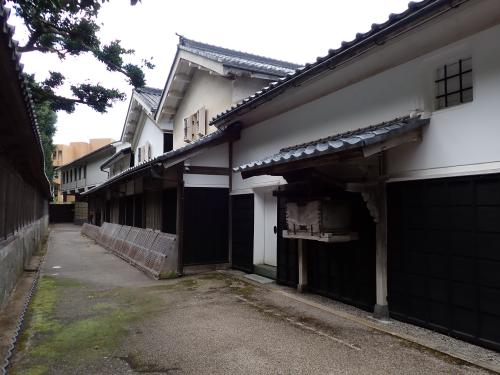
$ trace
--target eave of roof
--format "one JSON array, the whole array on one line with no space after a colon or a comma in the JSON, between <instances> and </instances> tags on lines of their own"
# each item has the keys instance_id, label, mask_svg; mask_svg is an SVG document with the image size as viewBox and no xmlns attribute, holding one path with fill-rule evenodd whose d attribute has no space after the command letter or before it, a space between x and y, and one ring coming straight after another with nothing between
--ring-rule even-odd
<instances>
[{"instance_id":1,"label":"eave of roof","mask_svg":"<svg viewBox=\"0 0 500 375\"><path fill-rule=\"evenodd\" d=\"M137 102L142 108L145 113L152 118L154 118L161 100L163 90L159 89L150 87L141 87L143 88L133 89L127 112L120 139L124 142L125 131L129 122L130 112L134 107L133 103Z\"/></svg>"},{"instance_id":2,"label":"eave of roof","mask_svg":"<svg viewBox=\"0 0 500 375\"><path fill-rule=\"evenodd\" d=\"M379 24L373 24L369 32L356 34L355 39L342 42L339 48L329 50L327 55L318 57L316 62L307 64L294 72L272 83L248 97L211 119L210 124L217 127L227 125L239 115L247 111L251 111L262 104L282 94L289 89L296 87L302 82L333 68L347 58L351 60L357 56L361 56L365 49L377 45L377 38L383 40L384 36L404 30L408 25L420 22L435 15L444 10L456 7L470 0L423 0L419 2L410 2L406 10L398 14L391 14L386 22Z\"/></svg>"},{"instance_id":3,"label":"eave of roof","mask_svg":"<svg viewBox=\"0 0 500 375\"><path fill-rule=\"evenodd\" d=\"M177 48L159 103L159 107L155 115L155 119L158 123L162 112L161 109L165 104L175 75L178 68L178 62L183 54L187 52L209 60L226 67L238 69L241 71L253 72L265 75L268 80L276 79L292 72L301 65L256 55L215 46L191 40L178 34L179 40ZM229 55L248 59L249 64L243 64L235 58L231 60L230 57L223 59L215 57L217 53ZM266 70L262 68L265 64L275 67Z\"/></svg>"},{"instance_id":4,"label":"eave of roof","mask_svg":"<svg viewBox=\"0 0 500 375\"><path fill-rule=\"evenodd\" d=\"M225 66L232 67L255 72L260 73L273 75L279 77L292 73L301 66L297 64L253 54L212 45L192 40L179 34L179 48L217 62L221 63Z\"/></svg>"},{"instance_id":5,"label":"eave of roof","mask_svg":"<svg viewBox=\"0 0 500 375\"><path fill-rule=\"evenodd\" d=\"M55 169L57 170L61 170L61 169L69 167L73 165L79 164L83 161L89 159L90 159L102 153L113 150L115 146L113 144L117 142L113 142L99 148L76 159L70 162L60 166Z\"/></svg>"},{"instance_id":6,"label":"eave of roof","mask_svg":"<svg viewBox=\"0 0 500 375\"><path fill-rule=\"evenodd\" d=\"M20 62L21 54L17 49L18 43L13 40L14 32L14 27L10 26L7 21L10 15L10 9L6 8L4 1L0 1L0 33L5 41L7 50L8 50L11 57L12 70L17 73L15 77L12 77L16 80L21 92L24 101L26 113L29 119L31 129L36 145L37 152L40 158L40 171L36 177L40 188L47 197L51 197L50 186L50 182L45 173L45 159L39 130L33 108L33 103L31 94L28 85L23 76L23 66Z\"/></svg>"},{"instance_id":7,"label":"eave of roof","mask_svg":"<svg viewBox=\"0 0 500 375\"><path fill-rule=\"evenodd\" d=\"M430 119L422 119L419 117L412 118L409 116L404 117L348 132L333 135L328 137L289 147L283 148L277 153L271 156L245 164L233 169L235 171L250 176L249 172L254 172L250 175L257 175L262 173L254 173L260 170L272 167L301 160L315 158L366 147L409 132L420 128L430 123Z\"/></svg>"},{"instance_id":8,"label":"eave of roof","mask_svg":"<svg viewBox=\"0 0 500 375\"><path fill-rule=\"evenodd\" d=\"M231 139L239 138L240 129L238 125L230 129L224 130L218 130L196 141L174 150L170 151L148 161L143 162L127 169L107 180L101 184L81 194L83 196L85 196L97 192L103 188L122 181L125 179L159 164L167 163L173 165L183 161L199 149L205 147L214 146Z\"/></svg>"},{"instance_id":9,"label":"eave of roof","mask_svg":"<svg viewBox=\"0 0 500 375\"><path fill-rule=\"evenodd\" d=\"M131 153L131 147L127 147L120 150L114 154L103 163L100 167L101 171L102 170L107 167L113 162L116 161L122 157L126 155Z\"/></svg>"}]
</instances>

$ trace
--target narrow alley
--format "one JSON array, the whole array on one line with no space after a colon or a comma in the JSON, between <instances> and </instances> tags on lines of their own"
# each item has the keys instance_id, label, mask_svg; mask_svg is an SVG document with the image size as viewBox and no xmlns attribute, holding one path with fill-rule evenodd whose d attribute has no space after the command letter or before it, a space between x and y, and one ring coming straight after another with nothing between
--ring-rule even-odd
<instances>
[{"instance_id":1,"label":"narrow alley","mask_svg":"<svg viewBox=\"0 0 500 375\"><path fill-rule=\"evenodd\" d=\"M216 272L156 282L79 233L80 227L72 225L54 225L51 229L46 257L38 290L31 304L25 331L19 343L12 370L12 374L113 374L136 373L165 374L231 374L242 373L265 374L273 373L294 374L400 374L404 373L421 374L480 374L485 372L450 357L425 350L419 346L338 317L319 311L250 283L228 273Z\"/></svg>"}]
</instances>

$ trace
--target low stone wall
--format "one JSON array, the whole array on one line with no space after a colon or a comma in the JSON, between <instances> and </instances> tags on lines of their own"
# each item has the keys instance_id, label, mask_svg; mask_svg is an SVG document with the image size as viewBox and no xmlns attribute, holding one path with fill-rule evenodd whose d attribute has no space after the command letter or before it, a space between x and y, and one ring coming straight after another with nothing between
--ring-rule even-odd
<instances>
[{"instance_id":1,"label":"low stone wall","mask_svg":"<svg viewBox=\"0 0 500 375\"><path fill-rule=\"evenodd\" d=\"M16 232L5 240L0 241L0 309L5 303L8 296L15 286L18 279L22 273L25 265L29 259L30 256L41 248L42 243L48 232L48 214L40 219L24 227Z\"/></svg>"},{"instance_id":2,"label":"low stone wall","mask_svg":"<svg viewBox=\"0 0 500 375\"><path fill-rule=\"evenodd\" d=\"M177 235L162 232L123 225L109 223L105 222L101 227L98 227L84 222L81 232L123 259L157 279L169 278L177 276Z\"/></svg>"}]
</instances>

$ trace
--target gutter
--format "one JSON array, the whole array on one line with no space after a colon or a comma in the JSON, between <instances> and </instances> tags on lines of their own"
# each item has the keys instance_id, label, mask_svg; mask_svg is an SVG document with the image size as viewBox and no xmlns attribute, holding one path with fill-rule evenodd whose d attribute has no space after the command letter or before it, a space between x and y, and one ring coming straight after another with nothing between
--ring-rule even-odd
<instances>
[{"instance_id":1,"label":"gutter","mask_svg":"<svg viewBox=\"0 0 500 375\"><path fill-rule=\"evenodd\" d=\"M412 12L410 7L402 13L390 16L387 22L391 22L391 18L396 18L406 12L411 13L385 27L378 24L372 25L372 30L364 34L357 34L355 40L348 42L343 41L341 47L336 50L330 50L326 57L319 57L316 63L307 63L303 69L299 69L292 75L285 77L279 81L271 83L268 87L245 99L241 103L218 115L211 120L209 124L217 127L228 126L231 118L247 113L280 95L288 89L299 86L309 80L318 76L325 71L332 70L346 63L355 59L372 48L385 43L457 7L471 0L431 0L428 4L417 10ZM371 33L379 27L383 28L367 36L363 36ZM419 20L419 18L423 18L426 14L430 14L427 18ZM411 21L417 21L416 24L410 25ZM390 32L398 32L390 37ZM417 2L414 6L420 6Z\"/></svg>"}]
</instances>

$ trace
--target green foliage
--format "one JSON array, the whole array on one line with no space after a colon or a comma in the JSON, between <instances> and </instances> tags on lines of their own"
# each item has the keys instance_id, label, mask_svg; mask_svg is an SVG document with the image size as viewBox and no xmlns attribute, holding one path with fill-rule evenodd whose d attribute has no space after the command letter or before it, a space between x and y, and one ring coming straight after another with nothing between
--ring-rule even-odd
<instances>
[{"instance_id":1,"label":"green foliage","mask_svg":"<svg viewBox=\"0 0 500 375\"><path fill-rule=\"evenodd\" d=\"M153 69L154 65L148 60L143 60L140 66L125 61L126 57L134 55L135 50L123 48L118 39L107 45L102 45L97 35L100 29L96 19L101 7L107 0L10 0L9 4L23 21L28 31L28 40L24 46L19 46L18 51L25 53L35 51L55 54L62 60L69 56L77 56L83 53L88 53L104 64L109 71L118 72L125 75L127 82L135 87L145 86L145 75L142 68ZM53 178L52 153L53 149L52 138L56 130L55 126L57 119L56 112L62 110L72 114L77 104L86 105L101 113L106 112L114 103L125 99L125 94L114 88L107 88L99 84L79 83L70 86L72 96L62 96L56 93L57 89L65 84L65 76L60 72L50 71L48 78L38 83L33 75L24 75L30 88L34 104L34 110L38 120L42 144L45 155L46 174L51 182ZM129 4L134 5L141 0L131 0Z\"/></svg>"},{"instance_id":2,"label":"green foliage","mask_svg":"<svg viewBox=\"0 0 500 375\"><path fill-rule=\"evenodd\" d=\"M144 68L153 69L154 65L148 60L143 60L140 66L126 61L126 57L134 55L135 50L122 47L119 40L115 40L106 45L102 44L97 35L100 29L97 21L97 17L102 5L108 0L11 0L10 2L17 15L22 18L29 34L27 43L23 46L18 47L19 51L24 53L33 51L56 54L61 60L68 56L77 56L83 53L88 53L104 64L109 71L122 73L126 78L128 83L135 87L141 87L145 85L145 79ZM53 111L63 110L69 113L74 112L76 104L84 104L101 113L106 112L116 101L125 99L125 94L113 88L107 88L99 84L72 84L71 89L73 96L67 97L58 95L55 90L65 83L65 76L59 72L50 72L49 78L42 82L30 81L35 103L47 103ZM138 0L130 0L132 5L136 4Z\"/></svg>"}]
</instances>

